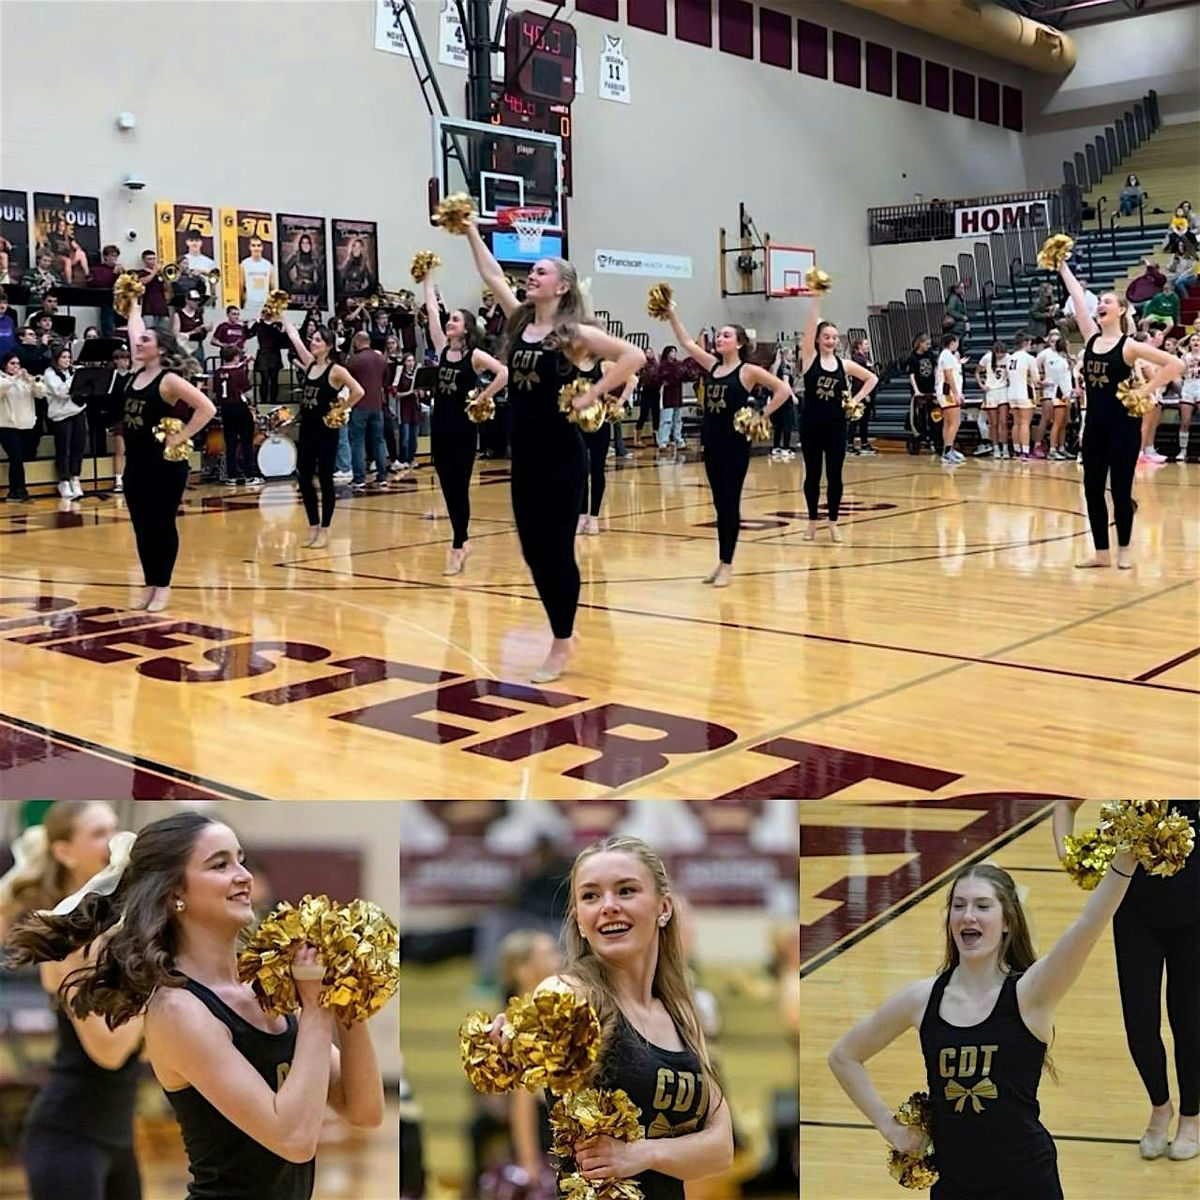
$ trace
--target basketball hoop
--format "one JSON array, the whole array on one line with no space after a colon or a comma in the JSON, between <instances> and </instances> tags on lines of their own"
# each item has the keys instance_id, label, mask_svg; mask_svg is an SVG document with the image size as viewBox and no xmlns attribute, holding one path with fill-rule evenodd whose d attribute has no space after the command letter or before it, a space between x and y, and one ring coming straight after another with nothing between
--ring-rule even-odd
<instances>
[{"instance_id":1,"label":"basketball hoop","mask_svg":"<svg viewBox=\"0 0 1200 1200\"><path fill-rule=\"evenodd\" d=\"M799 285L790 285L785 288L786 295L790 297L797 297L801 295L802 290Z\"/></svg>"},{"instance_id":2,"label":"basketball hoop","mask_svg":"<svg viewBox=\"0 0 1200 1200\"><path fill-rule=\"evenodd\" d=\"M517 234L519 247L523 252L536 253L540 248L543 232L548 224L552 210L547 206L504 207L497 211L497 220L500 225L512 228Z\"/></svg>"}]
</instances>

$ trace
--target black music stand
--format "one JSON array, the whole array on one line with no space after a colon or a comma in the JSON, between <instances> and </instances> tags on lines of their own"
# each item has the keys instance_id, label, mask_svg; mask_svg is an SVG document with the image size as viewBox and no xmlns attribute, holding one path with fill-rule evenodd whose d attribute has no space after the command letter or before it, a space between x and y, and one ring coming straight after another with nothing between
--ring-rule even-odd
<instances>
[{"instance_id":1,"label":"black music stand","mask_svg":"<svg viewBox=\"0 0 1200 1200\"><path fill-rule=\"evenodd\" d=\"M121 338L96 338L84 341L80 349L71 390L72 397L83 401L87 410L90 455L93 466L92 482L95 499L106 499L110 493L99 489L98 459L105 448L105 433L120 419L119 398L113 394L115 371L111 364L116 351L127 344Z\"/></svg>"}]
</instances>

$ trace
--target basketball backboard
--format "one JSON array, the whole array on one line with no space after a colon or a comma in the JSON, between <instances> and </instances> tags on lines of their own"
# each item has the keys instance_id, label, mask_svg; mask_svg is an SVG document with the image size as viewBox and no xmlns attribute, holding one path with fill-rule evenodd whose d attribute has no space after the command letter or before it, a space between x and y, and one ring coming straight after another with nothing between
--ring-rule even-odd
<instances>
[{"instance_id":1,"label":"basketball backboard","mask_svg":"<svg viewBox=\"0 0 1200 1200\"><path fill-rule=\"evenodd\" d=\"M435 115L433 120L433 175L430 188L430 211L431 219L441 198L460 191L472 195L479 214L478 223L498 260L504 263L530 263L541 257L563 255L564 246L563 179L561 138L551 134ZM550 210L539 246L527 249L519 246L517 234L500 227L499 214L504 208L542 206Z\"/></svg>"},{"instance_id":2,"label":"basketball backboard","mask_svg":"<svg viewBox=\"0 0 1200 1200\"><path fill-rule=\"evenodd\" d=\"M765 281L766 293L769 298L787 298L812 295L805 282L807 271L816 266L816 252L814 248L768 242L765 251Z\"/></svg>"}]
</instances>

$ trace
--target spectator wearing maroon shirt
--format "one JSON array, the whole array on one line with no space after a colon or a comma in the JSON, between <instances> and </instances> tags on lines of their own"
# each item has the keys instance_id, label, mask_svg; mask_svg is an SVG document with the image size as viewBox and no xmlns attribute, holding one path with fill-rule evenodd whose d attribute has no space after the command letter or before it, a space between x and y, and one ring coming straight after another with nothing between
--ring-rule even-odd
<instances>
[{"instance_id":1,"label":"spectator wearing maroon shirt","mask_svg":"<svg viewBox=\"0 0 1200 1200\"><path fill-rule=\"evenodd\" d=\"M393 385L397 399L399 426L399 437L398 456L402 470L415 468L419 428L421 420L421 411L415 383L416 361L413 353L406 353L399 368L393 374Z\"/></svg>"},{"instance_id":2,"label":"spectator wearing maroon shirt","mask_svg":"<svg viewBox=\"0 0 1200 1200\"><path fill-rule=\"evenodd\" d=\"M233 347L241 351L245 346L247 339L247 328L241 321L240 310L237 305L229 305L225 311L225 320L218 324L213 334L213 342L221 348Z\"/></svg>"},{"instance_id":3,"label":"spectator wearing maroon shirt","mask_svg":"<svg viewBox=\"0 0 1200 1200\"><path fill-rule=\"evenodd\" d=\"M143 321L147 327L153 329L169 327L169 313L166 290L160 274L161 270L156 252L152 250L142 252L142 269L137 273L145 289L141 299L141 309Z\"/></svg>"},{"instance_id":4,"label":"spectator wearing maroon shirt","mask_svg":"<svg viewBox=\"0 0 1200 1200\"><path fill-rule=\"evenodd\" d=\"M87 281L87 286L99 290L101 294L97 299L101 333L104 338L112 337L116 327L116 316L113 306L113 289L117 278L123 269L119 261L120 252L117 246L109 244L102 249L102 261L92 268Z\"/></svg>"},{"instance_id":5,"label":"spectator wearing maroon shirt","mask_svg":"<svg viewBox=\"0 0 1200 1200\"><path fill-rule=\"evenodd\" d=\"M226 449L226 486L239 486L260 481L255 477L253 453L254 421L247 399L251 393L251 383L240 348L228 344L220 350L221 365L212 376L212 396L220 414Z\"/></svg>"},{"instance_id":6,"label":"spectator wearing maroon shirt","mask_svg":"<svg viewBox=\"0 0 1200 1200\"><path fill-rule=\"evenodd\" d=\"M187 293L184 306L173 313L171 318L172 330L179 341L186 346L199 365L203 368L204 360L204 341L211 328L205 321L202 309L200 292L192 290Z\"/></svg>"},{"instance_id":7,"label":"spectator wearing maroon shirt","mask_svg":"<svg viewBox=\"0 0 1200 1200\"><path fill-rule=\"evenodd\" d=\"M354 489L360 491L366 488L366 456L369 450L375 465L375 487L386 486L388 466L387 450L383 432L384 393L387 375L387 360L383 354L371 348L369 334L365 332L355 333L352 344L354 352L346 363L347 370L363 389L363 399L351 409L349 424Z\"/></svg>"},{"instance_id":8,"label":"spectator wearing maroon shirt","mask_svg":"<svg viewBox=\"0 0 1200 1200\"><path fill-rule=\"evenodd\" d=\"M661 416L656 443L660 450L672 445L680 449L685 447L682 422L682 395L685 378L684 365L678 360L676 346L666 346L661 354L657 375L661 385Z\"/></svg>"}]
</instances>

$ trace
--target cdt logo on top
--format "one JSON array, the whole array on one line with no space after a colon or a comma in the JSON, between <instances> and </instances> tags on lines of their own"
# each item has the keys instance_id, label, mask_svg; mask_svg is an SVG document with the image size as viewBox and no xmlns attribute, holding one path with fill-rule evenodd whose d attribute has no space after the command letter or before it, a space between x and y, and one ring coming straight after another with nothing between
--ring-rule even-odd
<instances>
[{"instance_id":1,"label":"cdt logo on top","mask_svg":"<svg viewBox=\"0 0 1200 1200\"><path fill-rule=\"evenodd\" d=\"M663 278L691 279L693 275L692 260L690 256L676 256L634 251L597 250L595 254L595 271L599 273L652 276Z\"/></svg>"}]
</instances>

